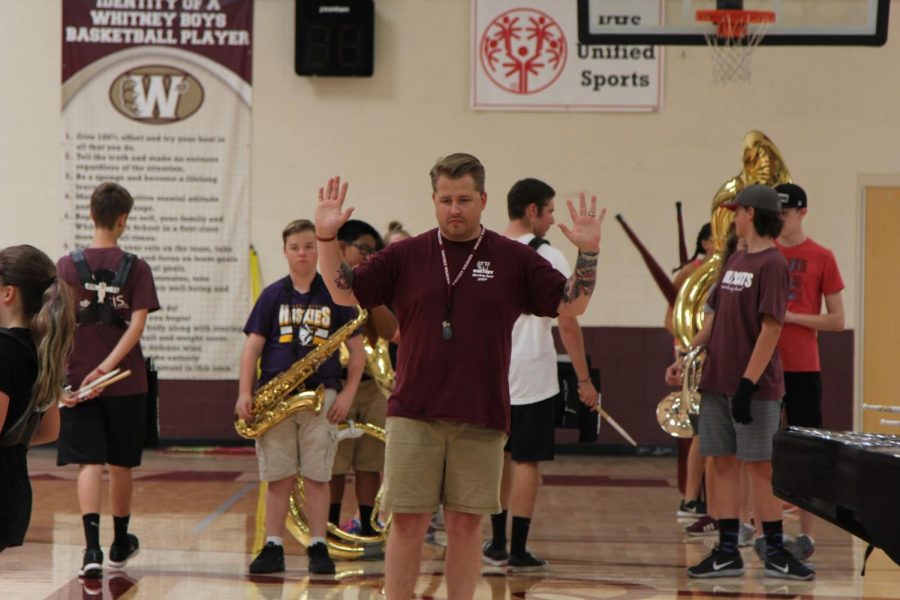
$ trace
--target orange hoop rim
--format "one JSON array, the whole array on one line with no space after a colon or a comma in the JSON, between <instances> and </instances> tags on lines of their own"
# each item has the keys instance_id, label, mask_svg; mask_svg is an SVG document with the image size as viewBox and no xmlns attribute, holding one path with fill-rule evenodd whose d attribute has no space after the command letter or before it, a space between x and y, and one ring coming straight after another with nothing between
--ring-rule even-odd
<instances>
[{"instance_id":1,"label":"orange hoop rim","mask_svg":"<svg viewBox=\"0 0 900 600\"><path fill-rule=\"evenodd\" d=\"M717 30L717 38L744 38L747 33L747 27L751 24L769 24L775 21L775 12L771 11L731 9L727 10L697 10L695 19L700 22L709 22L715 25Z\"/></svg>"}]
</instances>

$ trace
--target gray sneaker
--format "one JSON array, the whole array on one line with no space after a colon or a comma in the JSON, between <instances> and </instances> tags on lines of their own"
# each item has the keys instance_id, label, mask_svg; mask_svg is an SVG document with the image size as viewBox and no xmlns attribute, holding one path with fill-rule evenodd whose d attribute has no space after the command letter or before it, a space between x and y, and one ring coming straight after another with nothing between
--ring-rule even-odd
<instances>
[{"instance_id":1,"label":"gray sneaker","mask_svg":"<svg viewBox=\"0 0 900 600\"><path fill-rule=\"evenodd\" d=\"M753 544L754 551L760 560L760 561L765 562L767 553L767 546L765 536L759 536L754 539Z\"/></svg>"},{"instance_id":2,"label":"gray sneaker","mask_svg":"<svg viewBox=\"0 0 900 600\"><path fill-rule=\"evenodd\" d=\"M791 542L785 543L785 548L797 561L807 561L813 554L815 550L815 545L814 541L810 536L801 533Z\"/></svg>"},{"instance_id":3,"label":"gray sneaker","mask_svg":"<svg viewBox=\"0 0 900 600\"><path fill-rule=\"evenodd\" d=\"M739 530L738 547L746 547L752 545L754 542L755 529L753 525L741 522Z\"/></svg>"}]
</instances>

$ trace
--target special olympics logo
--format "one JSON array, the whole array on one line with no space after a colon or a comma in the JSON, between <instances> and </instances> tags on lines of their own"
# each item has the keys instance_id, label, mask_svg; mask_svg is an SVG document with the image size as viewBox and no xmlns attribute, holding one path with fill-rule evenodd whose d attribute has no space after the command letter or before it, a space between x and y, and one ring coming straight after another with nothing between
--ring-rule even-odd
<instances>
[{"instance_id":1,"label":"special olympics logo","mask_svg":"<svg viewBox=\"0 0 900 600\"><path fill-rule=\"evenodd\" d=\"M485 72L494 84L506 91L517 94L531 94L539 92L553 84L563 71L567 56L567 42L562 28L552 17L538 10L526 8L517 8L505 12L496 17L486 28L480 43L480 58Z\"/></svg>"}]
</instances>

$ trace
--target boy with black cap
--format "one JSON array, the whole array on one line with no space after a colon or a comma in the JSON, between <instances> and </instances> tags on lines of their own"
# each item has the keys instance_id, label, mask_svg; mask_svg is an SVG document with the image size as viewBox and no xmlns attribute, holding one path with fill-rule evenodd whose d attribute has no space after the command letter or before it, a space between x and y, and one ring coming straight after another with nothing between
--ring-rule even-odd
<instances>
[{"instance_id":1,"label":"boy with black cap","mask_svg":"<svg viewBox=\"0 0 900 600\"><path fill-rule=\"evenodd\" d=\"M789 280L787 265L774 243L781 231L780 198L772 188L756 184L743 189L733 201L721 206L735 211L734 223L737 236L746 242L747 250L734 253L723 266L721 279L707 300L714 312L707 316L714 321L693 339L695 345L706 345L707 353L700 385L702 395L700 424L701 454L712 457L717 482L715 502L719 513L719 545L700 563L688 569L688 576L696 578L729 577L744 575L743 561L738 550L741 461L750 475L755 504L766 537L765 576L803 580L813 579L814 573L785 550L782 536L781 502L773 496L771 485L772 440L780 425L781 399L784 395L783 372L777 342L783 324ZM679 367L677 362L669 368L675 374Z\"/></svg>"},{"instance_id":2,"label":"boy with black cap","mask_svg":"<svg viewBox=\"0 0 900 600\"><path fill-rule=\"evenodd\" d=\"M778 345L783 360L785 389L784 404L787 425L821 428L823 424L821 406L822 390L817 331L838 331L844 328L844 314L841 293L844 286L833 252L818 244L805 234L802 224L808 210L807 195L801 186L787 182L776 187L782 203L781 211L783 227L776 244L787 262L790 273L790 284L785 322ZM798 560L805 560L814 553L813 516L805 511L800 511L801 533L788 548ZM826 312L822 315L822 301L823 297Z\"/></svg>"}]
</instances>

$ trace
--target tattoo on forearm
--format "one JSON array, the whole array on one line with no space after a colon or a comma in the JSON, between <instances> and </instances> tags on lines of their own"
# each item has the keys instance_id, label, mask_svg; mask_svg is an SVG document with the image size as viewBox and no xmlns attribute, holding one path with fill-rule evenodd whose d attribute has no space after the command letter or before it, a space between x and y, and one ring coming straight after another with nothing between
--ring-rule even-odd
<instances>
[{"instance_id":1,"label":"tattoo on forearm","mask_svg":"<svg viewBox=\"0 0 900 600\"><path fill-rule=\"evenodd\" d=\"M338 270L337 278L335 278L335 282L339 290L348 290L352 289L353 279L354 275L353 270L346 262L342 262Z\"/></svg>"},{"instance_id":2,"label":"tattoo on forearm","mask_svg":"<svg viewBox=\"0 0 900 600\"><path fill-rule=\"evenodd\" d=\"M564 290L563 297L564 302L571 303L575 301L583 295L588 297L592 295L596 281L596 272L598 257L598 252L593 252L589 253L579 252L572 277L569 279Z\"/></svg>"}]
</instances>

